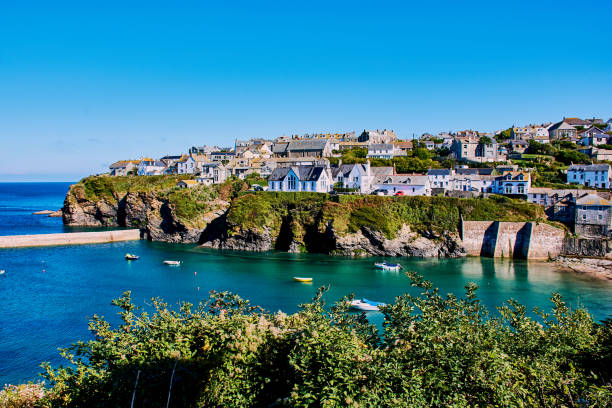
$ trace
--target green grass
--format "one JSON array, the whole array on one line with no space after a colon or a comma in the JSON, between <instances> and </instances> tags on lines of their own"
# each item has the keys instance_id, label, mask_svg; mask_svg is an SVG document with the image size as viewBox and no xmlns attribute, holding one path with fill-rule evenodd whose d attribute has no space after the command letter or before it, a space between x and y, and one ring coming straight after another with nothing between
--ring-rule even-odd
<instances>
[{"instance_id":1,"label":"green grass","mask_svg":"<svg viewBox=\"0 0 612 408\"><path fill-rule=\"evenodd\" d=\"M148 176L104 176L91 176L83 179L72 188L76 190L82 189L86 198L92 201L97 201L103 198L113 201L116 195L121 195L130 192L158 192L168 190L174 188L179 180L192 179L192 175L170 175Z\"/></svg>"},{"instance_id":2,"label":"green grass","mask_svg":"<svg viewBox=\"0 0 612 408\"><path fill-rule=\"evenodd\" d=\"M357 232L364 228L382 232L389 239L394 238L403 225L408 225L414 230L436 233L457 232L461 214L467 220L530 221L545 221L546 217L541 207L524 201L497 196L485 199L476 198L466 199L443 197L390 197L368 196L345 196L331 197L325 194L307 193L271 193L245 194L234 200L228 214L228 220L234 229L254 229L260 231L266 228L277 232L284 218L290 214L303 229L314 225L321 233L331 221L336 232L340 235Z\"/></svg>"}]
</instances>

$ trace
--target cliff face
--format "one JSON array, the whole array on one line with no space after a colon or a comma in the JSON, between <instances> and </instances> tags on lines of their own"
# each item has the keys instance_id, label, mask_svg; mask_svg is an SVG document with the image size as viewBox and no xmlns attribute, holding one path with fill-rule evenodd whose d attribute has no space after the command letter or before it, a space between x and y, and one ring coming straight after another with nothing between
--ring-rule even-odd
<instances>
[{"instance_id":1,"label":"cliff face","mask_svg":"<svg viewBox=\"0 0 612 408\"><path fill-rule=\"evenodd\" d=\"M229 203L222 200L215 199L207 210L198 215L197 222L189 222L182 220L177 212L177 208L167 196L154 192L131 192L123 193L113 192L112 196L102 197L96 200L92 200L86 196L84 190L77 185L72 187L65 200L62 210L64 224L74 226L107 226L140 228L149 240L179 243L196 243L200 242L202 234L209 222L223 215Z\"/></svg>"},{"instance_id":2,"label":"cliff face","mask_svg":"<svg viewBox=\"0 0 612 408\"><path fill-rule=\"evenodd\" d=\"M176 180L165 178L160 179L91 177L72 187L66 198L63 210L63 221L69 225L139 227L150 240L183 243L198 243L210 248L256 251L278 250L293 252L311 252L355 256L366 255L389 256L456 257L466 255L458 230L461 216L476 219L504 219L509 221L541 218L538 207L522 202L502 198L490 199L460 199L440 197L404 197L399 199L386 197L358 196L331 197L323 194L309 193L272 193L244 194L245 184L239 181L218 186L180 190L175 188Z\"/></svg>"}]
</instances>

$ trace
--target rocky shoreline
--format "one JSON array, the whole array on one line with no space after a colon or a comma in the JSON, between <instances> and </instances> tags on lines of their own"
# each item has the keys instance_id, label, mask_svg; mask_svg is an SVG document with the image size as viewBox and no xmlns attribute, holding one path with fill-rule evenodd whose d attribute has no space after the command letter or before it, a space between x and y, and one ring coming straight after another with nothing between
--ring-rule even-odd
<instances>
[{"instance_id":1,"label":"rocky shoreline","mask_svg":"<svg viewBox=\"0 0 612 408\"><path fill-rule=\"evenodd\" d=\"M562 268L570 270L576 273L599 279L612 280L612 259L606 258L596 258L574 257L559 256L554 262L558 264Z\"/></svg>"}]
</instances>

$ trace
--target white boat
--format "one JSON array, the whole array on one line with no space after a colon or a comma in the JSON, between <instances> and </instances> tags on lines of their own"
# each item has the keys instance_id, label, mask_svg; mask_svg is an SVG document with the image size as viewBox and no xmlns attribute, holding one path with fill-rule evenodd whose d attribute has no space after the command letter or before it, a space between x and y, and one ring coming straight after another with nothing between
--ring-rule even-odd
<instances>
[{"instance_id":1,"label":"white boat","mask_svg":"<svg viewBox=\"0 0 612 408\"><path fill-rule=\"evenodd\" d=\"M0 270L0 275L4 275L5 274L5 270Z\"/></svg>"},{"instance_id":2,"label":"white boat","mask_svg":"<svg viewBox=\"0 0 612 408\"><path fill-rule=\"evenodd\" d=\"M128 253L125 255L125 259L128 260L138 260L139 258L139 256L132 254Z\"/></svg>"},{"instance_id":3,"label":"white boat","mask_svg":"<svg viewBox=\"0 0 612 408\"><path fill-rule=\"evenodd\" d=\"M374 266L379 269L390 271L399 271L400 268L402 268L401 264L395 264L384 262L380 263L375 263Z\"/></svg>"},{"instance_id":4,"label":"white boat","mask_svg":"<svg viewBox=\"0 0 612 408\"><path fill-rule=\"evenodd\" d=\"M379 310L379 306L385 306L385 303L371 301L367 299L363 298L361 299L357 299L350 302L351 304L351 308L364 311L377 311Z\"/></svg>"},{"instance_id":5,"label":"white boat","mask_svg":"<svg viewBox=\"0 0 612 408\"><path fill-rule=\"evenodd\" d=\"M181 263L181 261L165 260L162 262L167 265L175 266L179 266Z\"/></svg>"}]
</instances>

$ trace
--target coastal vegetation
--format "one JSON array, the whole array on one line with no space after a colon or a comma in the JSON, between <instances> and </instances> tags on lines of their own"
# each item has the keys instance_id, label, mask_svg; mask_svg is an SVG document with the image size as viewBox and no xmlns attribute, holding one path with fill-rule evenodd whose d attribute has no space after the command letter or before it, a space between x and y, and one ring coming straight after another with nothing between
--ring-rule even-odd
<instances>
[{"instance_id":1,"label":"coastal vegetation","mask_svg":"<svg viewBox=\"0 0 612 408\"><path fill-rule=\"evenodd\" d=\"M38 406L49 407L156 406L254 407L258 406L449 407L487 406L540 407L609 407L612 403L612 322L596 323L586 309L571 309L558 294L551 295L551 311L531 311L509 299L493 313L480 304L475 284L467 284L464 296L443 295L429 282L410 272L413 289L381 308L383 316L382 330L369 323L365 315L351 312L348 305L349 296L328 307L325 303L325 291L322 287L310 303L303 304L296 314L271 313L227 292L212 292L208 299L197 305L183 304L176 310L157 298L145 309L135 306L128 291L112 303L119 308L121 323L115 326L100 316L94 316L89 326L94 339L77 343L61 352L70 364L58 367L43 364L47 388L37 385L7 387L0 394L0 400L14 407Z\"/></svg>"},{"instance_id":2,"label":"coastal vegetation","mask_svg":"<svg viewBox=\"0 0 612 408\"><path fill-rule=\"evenodd\" d=\"M437 233L457 233L461 216L465 220L536 221L547 222L542 207L522 201L501 196L465 199L446 197L431 197L423 196L401 197L359 196L332 196L324 194L302 192L291 193L267 192L254 194L243 194L233 201L227 213L228 224L236 230L252 229L260 231L267 229L278 232L284 220L289 216L300 226L309 225L318 222L317 227L321 233L331 221L338 236L356 232L364 228L380 231L389 239L393 239L402 226L406 225L417 231Z\"/></svg>"}]
</instances>

